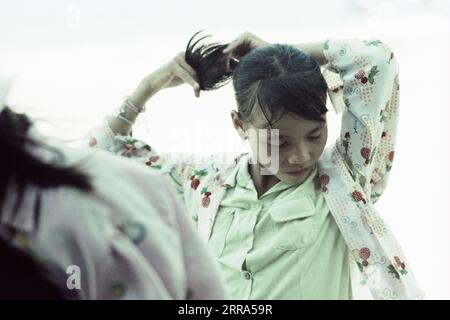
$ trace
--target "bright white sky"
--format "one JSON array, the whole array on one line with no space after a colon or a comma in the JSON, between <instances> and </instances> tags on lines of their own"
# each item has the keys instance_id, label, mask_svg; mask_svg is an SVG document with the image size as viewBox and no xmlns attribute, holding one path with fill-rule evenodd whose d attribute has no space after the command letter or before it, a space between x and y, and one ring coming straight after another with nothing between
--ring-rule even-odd
<instances>
[{"instance_id":1,"label":"bright white sky","mask_svg":"<svg viewBox=\"0 0 450 320\"><path fill-rule=\"evenodd\" d=\"M450 27L450 6L447 0L408 0L276 1L196 1L168 0L164 1L48 0L33 1L19 0L12 1L0 0L0 73L17 73L17 80L8 102L38 119L46 119L39 125L48 135L76 141L120 103L122 97L130 92L141 78L185 48L187 41L194 32L203 29L220 41L229 42L241 32L250 31L271 42L298 43L332 38L377 37L389 43L396 53L401 67L401 116L396 161L388 189L377 205L403 245L421 286L429 299L450 299L450 205L449 201L450 125L449 101L445 94L449 87ZM196 99L188 86L173 89L161 92L149 102L146 123L137 130L139 135L161 151L204 153L228 151L243 148L231 125L228 112L235 107L231 86ZM329 116L330 135L329 142L333 142L339 128L339 119L331 110Z\"/></svg>"}]
</instances>

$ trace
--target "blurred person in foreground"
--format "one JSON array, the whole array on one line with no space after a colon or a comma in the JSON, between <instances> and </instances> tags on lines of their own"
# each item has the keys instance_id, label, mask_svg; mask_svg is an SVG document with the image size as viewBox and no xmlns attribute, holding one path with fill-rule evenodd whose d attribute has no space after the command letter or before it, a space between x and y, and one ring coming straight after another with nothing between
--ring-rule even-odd
<instances>
[{"instance_id":1,"label":"blurred person in foreground","mask_svg":"<svg viewBox=\"0 0 450 320\"><path fill-rule=\"evenodd\" d=\"M43 137L26 115L16 113L4 104L13 78L0 76L0 148L2 152L0 159L0 285L0 299L221 299L225 297L217 267L187 218L185 212L164 176L152 173L140 166L101 151L75 150Z\"/></svg>"}]
</instances>

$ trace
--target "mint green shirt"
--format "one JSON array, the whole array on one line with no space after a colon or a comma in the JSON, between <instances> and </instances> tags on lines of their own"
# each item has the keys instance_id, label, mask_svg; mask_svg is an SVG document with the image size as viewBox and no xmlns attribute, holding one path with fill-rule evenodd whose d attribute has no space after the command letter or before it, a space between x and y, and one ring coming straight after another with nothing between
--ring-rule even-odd
<instances>
[{"instance_id":1,"label":"mint green shirt","mask_svg":"<svg viewBox=\"0 0 450 320\"><path fill-rule=\"evenodd\" d=\"M230 299L351 299L350 267L348 261L348 250L335 222L327 207L322 193L316 188L317 168L313 170L302 185L290 185L279 182L258 199L257 193L248 171L248 155L226 179L227 191L221 203L208 245L217 256L226 285L227 294Z\"/></svg>"}]
</instances>

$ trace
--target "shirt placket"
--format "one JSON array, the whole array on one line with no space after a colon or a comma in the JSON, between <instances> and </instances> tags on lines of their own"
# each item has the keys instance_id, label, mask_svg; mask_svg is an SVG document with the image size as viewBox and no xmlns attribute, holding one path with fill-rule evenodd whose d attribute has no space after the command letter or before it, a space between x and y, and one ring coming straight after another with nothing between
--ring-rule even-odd
<instances>
[{"instance_id":1,"label":"shirt placket","mask_svg":"<svg viewBox=\"0 0 450 320\"><path fill-rule=\"evenodd\" d=\"M260 206L252 204L251 210L239 210L239 212L235 218L237 218L235 222L238 227L240 233L237 238L241 240L241 246L240 253L238 259L240 267L242 280L242 294L241 296L246 299L250 298L252 290L253 276L252 272L246 266L246 260L249 253L253 246L254 240L254 232L258 214L261 208Z\"/></svg>"}]
</instances>

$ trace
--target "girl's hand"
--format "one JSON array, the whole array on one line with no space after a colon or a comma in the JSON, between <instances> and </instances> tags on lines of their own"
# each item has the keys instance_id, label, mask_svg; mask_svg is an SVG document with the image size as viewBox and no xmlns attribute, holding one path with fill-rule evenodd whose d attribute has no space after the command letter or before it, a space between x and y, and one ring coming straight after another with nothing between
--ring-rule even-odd
<instances>
[{"instance_id":1,"label":"girl's hand","mask_svg":"<svg viewBox=\"0 0 450 320\"><path fill-rule=\"evenodd\" d=\"M144 79L143 82L148 84L154 92L167 88L178 86L184 83L188 84L194 89L194 93L197 98L200 94L200 87L196 71L184 60L185 52L181 52Z\"/></svg>"},{"instance_id":2,"label":"girl's hand","mask_svg":"<svg viewBox=\"0 0 450 320\"><path fill-rule=\"evenodd\" d=\"M223 51L224 55L228 55L229 60L233 59L236 60L240 60L244 56L254 49L259 48L270 45L271 44L265 41L253 34L249 32L245 32L240 35L227 46Z\"/></svg>"}]
</instances>

